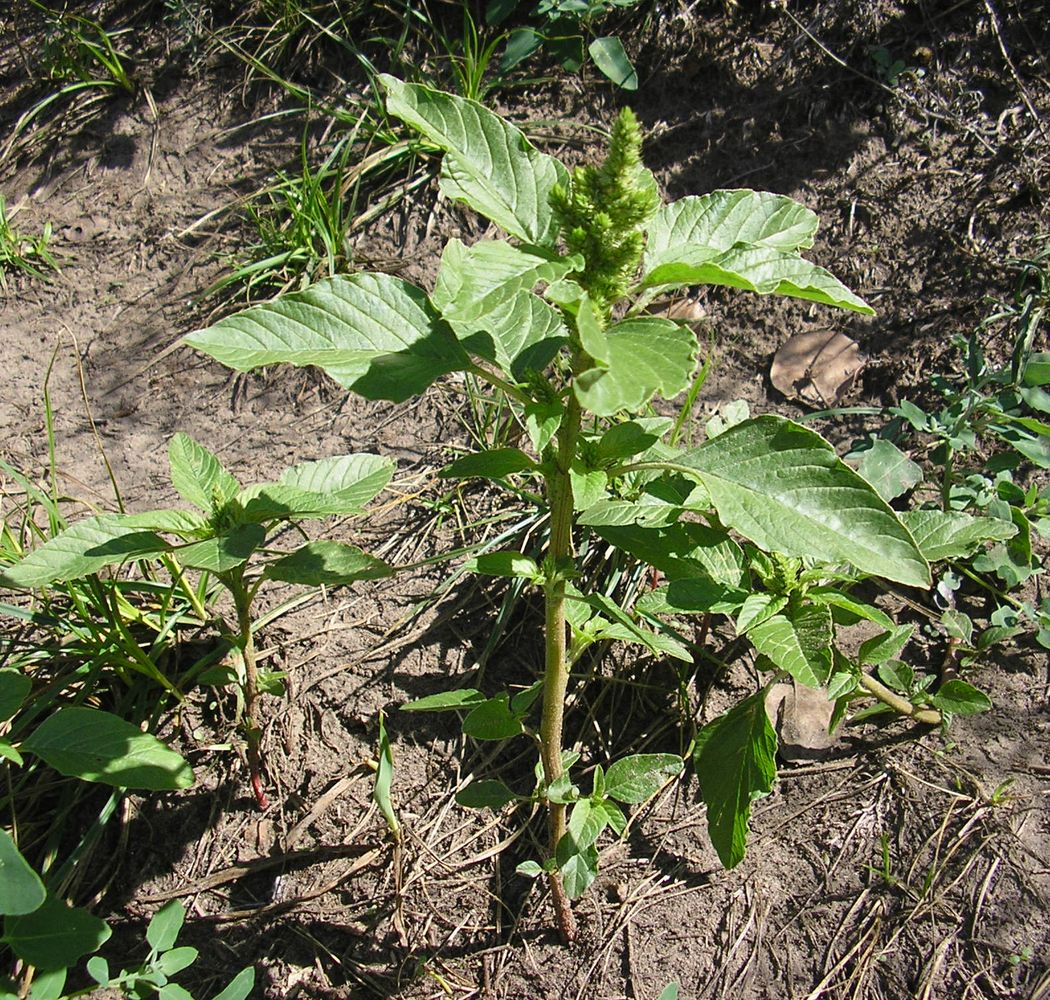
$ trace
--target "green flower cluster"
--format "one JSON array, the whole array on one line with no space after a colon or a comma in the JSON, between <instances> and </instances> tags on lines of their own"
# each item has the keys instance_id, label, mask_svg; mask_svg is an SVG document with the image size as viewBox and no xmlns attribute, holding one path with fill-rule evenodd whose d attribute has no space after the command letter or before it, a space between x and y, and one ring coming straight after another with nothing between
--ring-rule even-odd
<instances>
[{"instance_id":1,"label":"green flower cluster","mask_svg":"<svg viewBox=\"0 0 1050 1000\"><path fill-rule=\"evenodd\" d=\"M661 203L653 174L641 164L642 135L636 117L629 108L624 108L613 125L607 156L600 167L584 166L573 170L568 187L556 186L551 193L551 203L560 224L567 251L582 254L586 267L575 279L588 293L604 324L609 320L613 307L628 291L635 277L645 246L644 228Z\"/></svg>"}]
</instances>

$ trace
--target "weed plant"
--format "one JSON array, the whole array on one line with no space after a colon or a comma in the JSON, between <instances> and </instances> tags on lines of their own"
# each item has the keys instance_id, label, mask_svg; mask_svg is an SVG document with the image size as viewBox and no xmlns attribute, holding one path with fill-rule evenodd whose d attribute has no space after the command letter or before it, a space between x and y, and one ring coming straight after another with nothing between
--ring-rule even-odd
<instances>
[{"instance_id":1,"label":"weed plant","mask_svg":"<svg viewBox=\"0 0 1050 1000\"><path fill-rule=\"evenodd\" d=\"M725 616L754 648L762 678L755 693L698 732L692 747L713 843L729 867L744 854L751 801L773 785L776 740L764 706L767 685L782 675L809 686L828 685L843 715L853 698L872 697L921 721L946 723L952 715L987 708L987 699L962 678L931 693L932 710L898 696L870 672L892 668L913 631L848 593L858 580L872 575L905 587L930 587L930 562L1008 533L967 515L933 511L901 519L869 483L840 461L829 444L807 429L772 415L726 423L699 447L680 447L681 420L654 415L649 403L699 385L696 338L684 324L644 313L651 301L684 286L714 284L795 297L867 314L871 308L824 269L803 258L818 224L814 213L785 197L746 190L719 191L665 205L641 157L641 133L629 110L616 119L604 163L571 171L533 147L520 130L473 101L383 76L387 110L444 152L440 182L445 193L497 224L509 239L447 243L431 294L388 274L343 275L226 319L186 341L239 371L280 362L321 365L342 385L370 399L407 400L449 372L466 372L502 395L527 430L528 448L508 445L468 453L443 470L447 479L482 478L508 485L547 519L547 545L542 560L511 550L486 553L468 563L476 573L522 581L543 593L545 668L542 679L489 696L476 689L446 690L404 708L462 712L464 733L482 741L528 737L539 751L535 788L515 790L495 780L475 781L458 796L463 805L498 808L515 801L540 802L549 812L547 856L519 870L548 877L561 934L571 940L575 927L569 900L584 892L597 873L599 835L626 829L625 807L646 801L683 769L675 754L635 754L593 769L591 791L580 791L569 772L580 756L563 748L563 722L571 668L593 647L614 639L689 663L695 646L684 641L674 622L684 615ZM632 607L586 587L579 559L589 535L661 572L666 582ZM869 619L881 629L856 658L847 656L835 641L839 627Z\"/></svg>"},{"instance_id":2,"label":"weed plant","mask_svg":"<svg viewBox=\"0 0 1050 1000\"><path fill-rule=\"evenodd\" d=\"M30 235L15 228L12 221L17 211L8 208L6 200L0 194L0 289L8 290L7 275L12 272L19 272L35 278L46 278L47 271L59 269L58 261L49 248L52 234L51 222L45 223L39 236Z\"/></svg>"}]
</instances>

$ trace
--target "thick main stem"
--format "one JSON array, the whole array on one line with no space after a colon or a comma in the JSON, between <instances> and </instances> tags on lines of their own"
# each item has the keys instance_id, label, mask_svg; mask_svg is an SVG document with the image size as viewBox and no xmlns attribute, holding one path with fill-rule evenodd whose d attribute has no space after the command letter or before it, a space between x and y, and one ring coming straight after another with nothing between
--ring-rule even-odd
<instances>
[{"instance_id":1,"label":"thick main stem","mask_svg":"<svg viewBox=\"0 0 1050 1000\"><path fill-rule=\"evenodd\" d=\"M550 786L563 775L562 748L564 707L568 681L567 644L565 609L566 572L572 555L573 495L569 470L575 453L581 420L581 409L574 396L570 394L566 415L559 431L556 467L547 474L546 486L551 515L548 563L552 575L545 586L545 669L540 734L542 763L546 785ZM560 933L566 944L575 938L576 926L560 873L556 870L550 873L550 884ZM552 857L556 856L557 846L566 829L566 808L565 804L548 801L549 850Z\"/></svg>"},{"instance_id":2,"label":"thick main stem","mask_svg":"<svg viewBox=\"0 0 1050 1000\"><path fill-rule=\"evenodd\" d=\"M250 598L244 585L243 578L238 577L229 584L235 603L238 625L238 642L245 670L245 683L244 687L245 709L246 750L251 785L259 808L262 812L268 809L269 802L262 785L259 745L260 733L257 717L258 677L250 612Z\"/></svg>"}]
</instances>

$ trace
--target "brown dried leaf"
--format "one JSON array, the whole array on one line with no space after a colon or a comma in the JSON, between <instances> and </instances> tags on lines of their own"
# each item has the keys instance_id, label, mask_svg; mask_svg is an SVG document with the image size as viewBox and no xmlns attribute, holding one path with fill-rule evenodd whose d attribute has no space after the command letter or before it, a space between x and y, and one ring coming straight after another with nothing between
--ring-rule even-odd
<instances>
[{"instance_id":1,"label":"brown dried leaf","mask_svg":"<svg viewBox=\"0 0 1050 1000\"><path fill-rule=\"evenodd\" d=\"M836 331L813 331L795 335L783 344L774 357L770 371L770 378L774 387L787 397L801 400L811 405L821 407L836 405L851 389L866 360L862 354L859 345L850 338Z\"/></svg>"}]
</instances>

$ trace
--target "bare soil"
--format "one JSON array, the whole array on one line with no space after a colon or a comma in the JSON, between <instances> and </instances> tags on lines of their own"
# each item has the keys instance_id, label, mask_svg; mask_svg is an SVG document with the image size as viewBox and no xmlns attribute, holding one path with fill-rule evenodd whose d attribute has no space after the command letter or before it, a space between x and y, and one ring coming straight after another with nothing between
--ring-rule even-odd
<instances>
[{"instance_id":1,"label":"bare soil","mask_svg":"<svg viewBox=\"0 0 1050 1000\"><path fill-rule=\"evenodd\" d=\"M947 737L898 722L851 725L833 746L784 763L773 795L756 804L748 858L726 873L711 848L694 776L688 775L635 816L623 841L602 840L602 876L577 906L582 938L568 950L557 941L544 888L514 875L515 864L541 852L543 817L511 809L495 814L461 810L451 796L474 773L528 785L530 756L466 743L452 716L399 714L397 705L449 685L526 685L539 674L538 609L520 602L500 647L486 655L503 592L460 581L417 617L410 613L449 573L442 567L316 596L277 617L261 637L268 665L288 671L287 697L264 699L266 780L274 805L264 816L254 810L240 753L224 749L230 706L200 690L165 731L195 765L198 785L183 794L135 799L107 861L108 886L93 908L118 930L107 950L111 967L136 955L144 924L164 899L177 895L189 905L187 939L202 957L180 981L208 996L245 964L257 967L257 997L655 998L673 980L685 998L1050 998L1050 721L1046 654L1024 644L1007 647L979 673L995 710L955 721ZM604 122L628 99L649 133L645 154L669 198L739 185L786 193L815 209L823 223L813 255L877 308L874 320L714 290L699 301L713 362L697 422L722 403L745 398L754 411L803 412L772 389L767 373L776 346L798 331L836 328L858 341L870 361L847 403L932 399L928 376L951 363L950 337L967 332L1012 288L1004 260L1032 252L1050 228L1050 84L1046 59L1050 5L1032 0L945 3L851 0L841 3L658 4L624 35L643 82L628 96L591 73L501 93L500 108L520 121ZM210 446L245 481L272 477L289 463L359 450L396 457L399 473L382 511L366 524L336 525L332 531L406 564L479 536L437 505L436 471L465 434L452 387L400 406L365 403L307 372L238 377L177 344L210 315L195 299L224 269L216 254L246 237L228 217L208 218L297 159L301 121L259 120L282 100L257 88L244 97L240 65L218 56L194 70L156 45L142 54L153 96L112 96L0 165L0 190L29 232L51 221L63 270L48 284L12 276L0 302L3 372L0 457L37 478L47 475L45 388L54 407L61 486L87 508L113 506L103 450L131 510L174 503L166 470L167 440L181 430ZM755 684L746 663L721 672L702 662L683 674L667 663L638 658L606 663L573 686L567 733L588 766L627 751L684 751L690 732ZM359 234L354 252L429 287L444 239L480 227L438 201L433 184ZM394 791L405 834L395 847L370 797L379 710L386 712L397 770ZM0 122L5 134L34 98L21 53L9 43L0 66ZM551 147L576 160L594 152L586 132L559 132ZM464 497L467 519L478 522L504 502L477 489ZM842 447L859 429L841 421L821 428ZM881 50L906 67L892 80L877 60Z\"/></svg>"}]
</instances>

